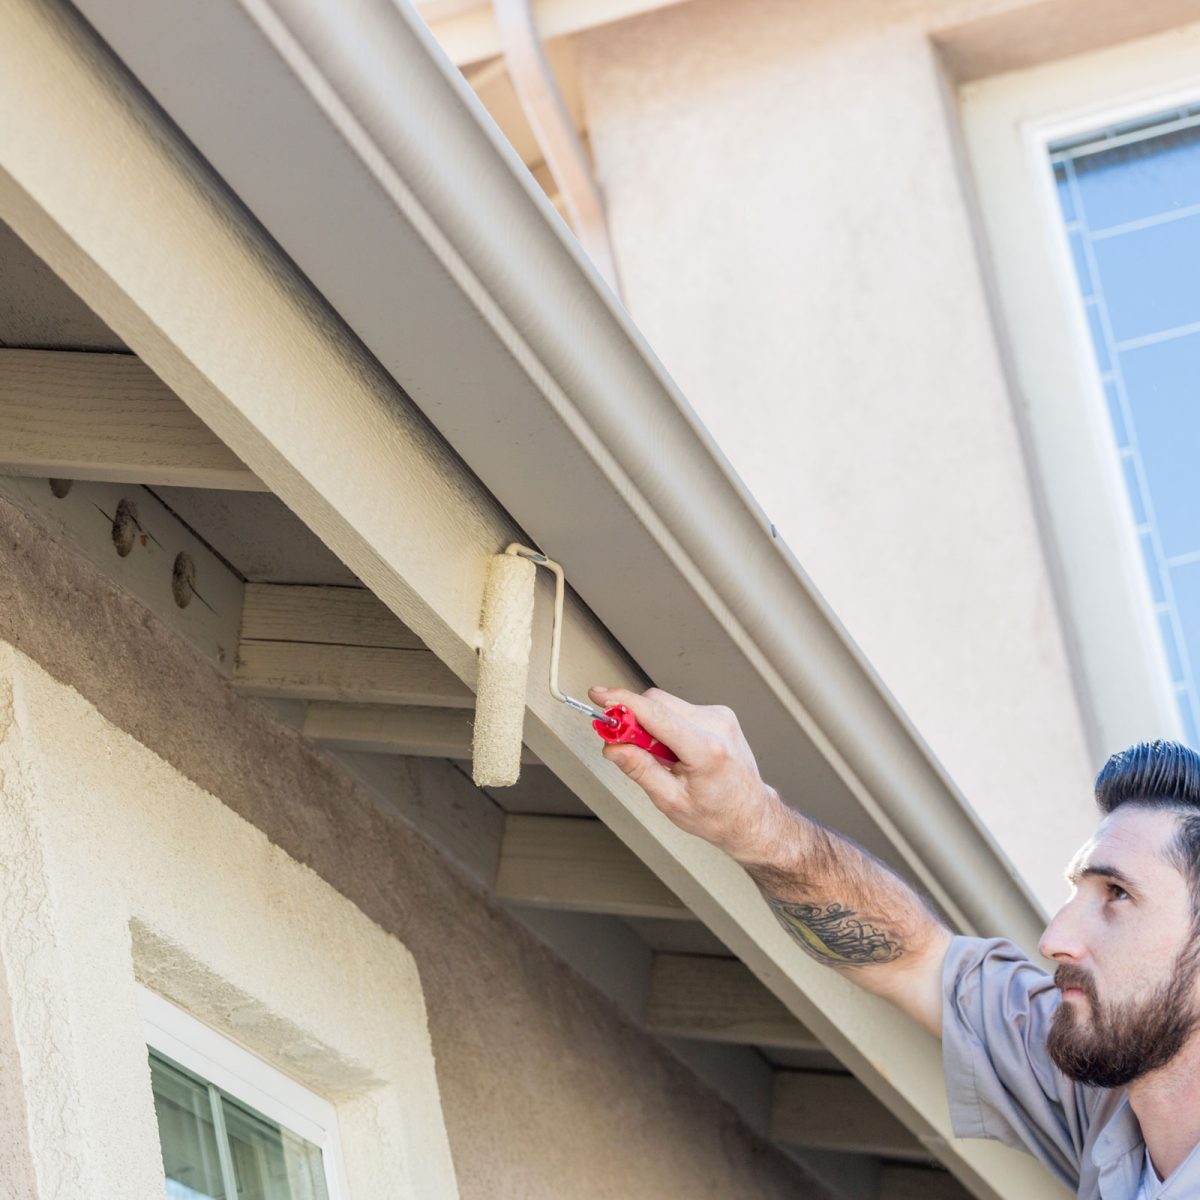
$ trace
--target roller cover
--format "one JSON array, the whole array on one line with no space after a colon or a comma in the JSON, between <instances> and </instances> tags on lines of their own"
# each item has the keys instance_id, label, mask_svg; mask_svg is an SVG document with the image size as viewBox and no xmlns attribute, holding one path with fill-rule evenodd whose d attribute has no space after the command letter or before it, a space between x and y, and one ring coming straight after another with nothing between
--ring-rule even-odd
<instances>
[{"instance_id":1,"label":"roller cover","mask_svg":"<svg viewBox=\"0 0 1200 1200\"><path fill-rule=\"evenodd\" d=\"M517 781L520 768L526 687L530 661L536 568L534 563L517 555L501 554L492 559L485 582L481 626L480 658L472 752L474 783L481 787L511 786Z\"/></svg>"}]
</instances>

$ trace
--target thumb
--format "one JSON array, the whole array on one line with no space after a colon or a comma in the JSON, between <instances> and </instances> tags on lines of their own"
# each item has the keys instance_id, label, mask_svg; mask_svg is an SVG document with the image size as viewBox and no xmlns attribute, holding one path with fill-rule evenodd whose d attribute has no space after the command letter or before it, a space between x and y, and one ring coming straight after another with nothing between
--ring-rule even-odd
<instances>
[{"instance_id":1,"label":"thumb","mask_svg":"<svg viewBox=\"0 0 1200 1200\"><path fill-rule=\"evenodd\" d=\"M671 802L679 796L682 782L661 761L644 749L627 743L609 743L602 748L605 757L642 788L657 806Z\"/></svg>"}]
</instances>

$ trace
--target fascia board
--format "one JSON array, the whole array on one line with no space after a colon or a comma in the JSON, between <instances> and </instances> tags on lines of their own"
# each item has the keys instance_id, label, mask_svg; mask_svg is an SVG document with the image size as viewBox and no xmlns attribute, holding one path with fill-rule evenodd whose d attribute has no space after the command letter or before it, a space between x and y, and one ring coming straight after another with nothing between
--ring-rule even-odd
<instances>
[{"instance_id":1,"label":"fascia board","mask_svg":"<svg viewBox=\"0 0 1200 1200\"><path fill-rule=\"evenodd\" d=\"M1036 903L825 604L472 94L413 12L382 0L319 6L299 0L76 0L78 7L277 242L538 546L566 564L571 584L634 658L661 686L739 710L767 777L795 804L850 835L924 887L962 931L1007 934L1032 950L1044 919Z\"/></svg>"}]
</instances>

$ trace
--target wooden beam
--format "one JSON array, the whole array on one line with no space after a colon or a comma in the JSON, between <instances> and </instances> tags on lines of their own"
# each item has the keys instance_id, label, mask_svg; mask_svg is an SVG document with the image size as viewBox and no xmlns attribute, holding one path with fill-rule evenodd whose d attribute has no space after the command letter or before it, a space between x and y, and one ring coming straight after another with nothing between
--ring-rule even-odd
<instances>
[{"instance_id":1,"label":"wooden beam","mask_svg":"<svg viewBox=\"0 0 1200 1200\"><path fill-rule=\"evenodd\" d=\"M444 51L458 66L478 62L501 53L500 37L490 3L482 3L463 9L462 5L445 3L441 0L425 0L416 6ZM556 38L684 2L684 0L533 0L533 10L538 31L543 40Z\"/></svg>"},{"instance_id":2,"label":"wooden beam","mask_svg":"<svg viewBox=\"0 0 1200 1200\"><path fill-rule=\"evenodd\" d=\"M425 650L423 642L370 591L364 588L266 584L248 583L245 590L241 632L242 640L298 642L411 650Z\"/></svg>"},{"instance_id":3,"label":"wooden beam","mask_svg":"<svg viewBox=\"0 0 1200 1200\"><path fill-rule=\"evenodd\" d=\"M971 1193L947 1171L932 1167L909 1165L886 1164L881 1171L877 1200L971 1200Z\"/></svg>"},{"instance_id":4,"label":"wooden beam","mask_svg":"<svg viewBox=\"0 0 1200 1200\"><path fill-rule=\"evenodd\" d=\"M922 1161L931 1156L897 1118L852 1076L799 1071L778 1071L774 1076L771 1136L782 1142L815 1149L877 1155L887 1158Z\"/></svg>"},{"instance_id":5,"label":"wooden beam","mask_svg":"<svg viewBox=\"0 0 1200 1200\"><path fill-rule=\"evenodd\" d=\"M314 702L308 706L302 728L305 734L336 749L378 754L467 759L471 757L472 715L469 711L441 708L404 707L342 703ZM524 763L537 764L536 756L526 749L521 756Z\"/></svg>"},{"instance_id":6,"label":"wooden beam","mask_svg":"<svg viewBox=\"0 0 1200 1200\"><path fill-rule=\"evenodd\" d=\"M360 588L248 584L245 589L235 682L243 694L325 701L361 701L381 705L420 705L466 709L474 705L471 693L373 593ZM366 749L353 739L354 728L367 738L384 734L384 724L377 716L368 719L369 729L364 728L361 712L343 720L326 712L317 716L306 730L312 736L323 736L313 731L322 726L333 736L335 722L346 749ZM402 753L400 746L380 744L379 749L389 753ZM400 733L393 722L391 734Z\"/></svg>"},{"instance_id":7,"label":"wooden beam","mask_svg":"<svg viewBox=\"0 0 1200 1200\"><path fill-rule=\"evenodd\" d=\"M226 678L234 671L243 598L242 579L145 487L95 481L77 481L68 489L52 490L46 479L0 476L0 496L30 514L47 532L48 538L81 556L139 601L168 627L187 639ZM188 570L176 578L176 567L185 558Z\"/></svg>"},{"instance_id":8,"label":"wooden beam","mask_svg":"<svg viewBox=\"0 0 1200 1200\"><path fill-rule=\"evenodd\" d=\"M530 905L576 911L619 915L691 919L691 914L681 901L662 883L599 820L570 817L510 815L506 818L495 890L500 897Z\"/></svg>"},{"instance_id":9,"label":"wooden beam","mask_svg":"<svg viewBox=\"0 0 1200 1200\"><path fill-rule=\"evenodd\" d=\"M135 355L13 349L0 349L0 473L52 478L261 491L268 489Z\"/></svg>"},{"instance_id":10,"label":"wooden beam","mask_svg":"<svg viewBox=\"0 0 1200 1200\"><path fill-rule=\"evenodd\" d=\"M333 750L332 756L428 839L484 887L491 888L495 875L503 826L503 813L487 796L474 786L468 776L450 763L423 758L400 758Z\"/></svg>"},{"instance_id":11,"label":"wooden beam","mask_svg":"<svg viewBox=\"0 0 1200 1200\"><path fill-rule=\"evenodd\" d=\"M659 952L654 958L644 1025L654 1033L710 1041L818 1051L824 1047L738 959Z\"/></svg>"},{"instance_id":12,"label":"wooden beam","mask_svg":"<svg viewBox=\"0 0 1200 1200\"><path fill-rule=\"evenodd\" d=\"M294 642L242 640L233 679L241 692L248 695L332 701L342 700L401 705L471 708L475 700L471 692L430 651Z\"/></svg>"}]
</instances>

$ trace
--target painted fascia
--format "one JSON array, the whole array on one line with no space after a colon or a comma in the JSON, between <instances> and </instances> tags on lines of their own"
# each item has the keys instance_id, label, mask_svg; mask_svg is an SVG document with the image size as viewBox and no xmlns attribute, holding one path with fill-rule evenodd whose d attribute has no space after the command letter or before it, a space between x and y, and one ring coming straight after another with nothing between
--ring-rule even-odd
<instances>
[{"instance_id":1,"label":"painted fascia","mask_svg":"<svg viewBox=\"0 0 1200 1200\"><path fill-rule=\"evenodd\" d=\"M0 209L21 235L277 494L281 497L469 684L475 675L474 648L484 561L517 531L496 500L425 425L397 387L210 171L62 6L37 0L4 0L11 36L0 42L0 101L21 114L0 140ZM529 697L526 731L531 747L795 1013L981 1198L1050 1196L1062 1193L1033 1161L991 1144L952 1140L937 1045L886 1005L811 962L779 928L744 874L718 852L671 826L630 783L599 759L587 723L535 689ZM424 210L410 208L394 232L408 251L409 306L396 311L436 332L433 309L462 335L462 377L479 368L496 326L477 324L489 296L433 287L449 268L430 248L450 254ZM721 600L649 503L632 489L612 516L623 532L670 553L679 595L669 618L708 611L712 652L748 679L760 679L760 700L776 694L753 672L753 643L735 658L743 628L720 624ZM565 630L567 686L599 677L636 682L628 660L582 603L572 599ZM604 448L576 419L575 444L589 446L596 460L575 456L584 489L606 480ZM545 365L511 352L527 384L553 390ZM455 357L441 357L439 388L463 386ZM829 769L833 798L853 803L853 792ZM504 419L522 396L504 396L493 412ZM568 242L557 245L585 281ZM793 714L791 741L808 736ZM685 429L691 418L676 403L675 416ZM763 561L770 543L748 547ZM428 361L416 354L417 382ZM578 300L599 298L590 284Z\"/></svg>"}]
</instances>

